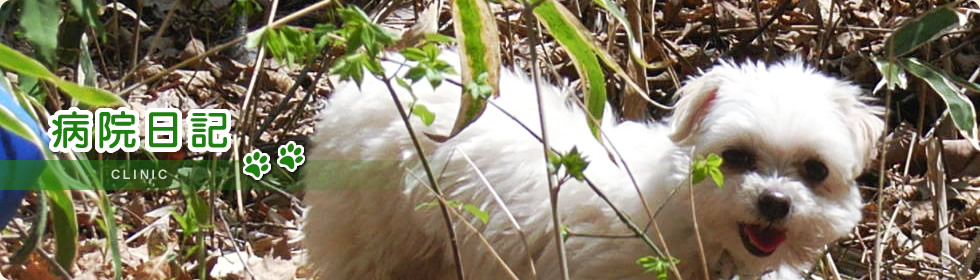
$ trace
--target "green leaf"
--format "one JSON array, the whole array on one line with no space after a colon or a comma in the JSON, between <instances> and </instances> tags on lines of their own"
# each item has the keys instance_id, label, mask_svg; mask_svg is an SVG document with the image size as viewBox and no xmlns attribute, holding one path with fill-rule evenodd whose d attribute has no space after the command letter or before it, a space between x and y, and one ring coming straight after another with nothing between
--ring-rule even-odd
<instances>
[{"instance_id":1,"label":"green leaf","mask_svg":"<svg viewBox=\"0 0 980 280\"><path fill-rule=\"evenodd\" d=\"M897 64L884 59L874 59L874 62L882 76L882 80L877 84L873 92L877 92L886 85L889 90L894 90L896 85L901 89L905 89L907 86L907 78L904 69Z\"/></svg>"},{"instance_id":2,"label":"green leaf","mask_svg":"<svg viewBox=\"0 0 980 280\"><path fill-rule=\"evenodd\" d=\"M326 46L317 42L318 38L310 33L312 32L288 26L285 26L278 29L271 29L266 31L265 36L265 45L270 54L279 61L289 65L293 65L299 63L306 64L313 60L321 51L321 47Z\"/></svg>"},{"instance_id":3,"label":"green leaf","mask_svg":"<svg viewBox=\"0 0 980 280\"><path fill-rule=\"evenodd\" d=\"M26 56L14 50L3 44L0 44L0 66L22 74L40 79L52 79L58 78L47 69L47 68L37 61Z\"/></svg>"},{"instance_id":4,"label":"green leaf","mask_svg":"<svg viewBox=\"0 0 980 280\"><path fill-rule=\"evenodd\" d=\"M343 56L336 60L329 70L331 74L339 75L341 80L353 80L359 87L363 80L363 66L366 56L361 53L354 53Z\"/></svg>"},{"instance_id":5,"label":"green leaf","mask_svg":"<svg viewBox=\"0 0 980 280\"><path fill-rule=\"evenodd\" d=\"M98 107L105 107L125 105L124 101L116 95L104 90L79 85L72 82L66 81L54 75L38 62L0 43L0 66L11 70L21 74L50 82L72 97L83 103Z\"/></svg>"},{"instance_id":6,"label":"green leaf","mask_svg":"<svg viewBox=\"0 0 980 280\"><path fill-rule=\"evenodd\" d=\"M563 242L567 241L570 236L570 231L568 226L563 224L559 226L560 230L560 231L562 239Z\"/></svg>"},{"instance_id":7,"label":"green leaf","mask_svg":"<svg viewBox=\"0 0 980 280\"><path fill-rule=\"evenodd\" d=\"M562 163L565 168L567 174L579 181L584 181L585 177L584 172L590 163L577 149L577 147L573 147L566 155L562 156Z\"/></svg>"},{"instance_id":8,"label":"green leaf","mask_svg":"<svg viewBox=\"0 0 980 280\"><path fill-rule=\"evenodd\" d=\"M707 157L694 160L691 167L691 183L694 185L699 184L709 177L720 189L723 185L724 181L724 176L721 167L723 163L723 159L716 154L712 153L707 155Z\"/></svg>"},{"instance_id":9,"label":"green leaf","mask_svg":"<svg viewBox=\"0 0 980 280\"><path fill-rule=\"evenodd\" d=\"M399 77L396 76L395 78L396 84L405 89L411 94L414 96L414 93L412 88L410 84L406 82L403 78Z\"/></svg>"},{"instance_id":10,"label":"green leaf","mask_svg":"<svg viewBox=\"0 0 980 280\"><path fill-rule=\"evenodd\" d=\"M722 188L724 183L724 175L721 169L723 162L722 158L716 154L712 153L713 154L709 154L706 160L707 171L707 175L712 178L717 187Z\"/></svg>"},{"instance_id":11,"label":"green leaf","mask_svg":"<svg viewBox=\"0 0 980 280\"><path fill-rule=\"evenodd\" d=\"M715 168L717 169L710 169L708 170L708 174L712 179L718 188L722 188L724 184L724 176L720 169Z\"/></svg>"},{"instance_id":12,"label":"green leaf","mask_svg":"<svg viewBox=\"0 0 980 280\"><path fill-rule=\"evenodd\" d=\"M890 60L907 54L927 43L932 41L945 34L952 29L964 25L967 19L965 15L955 10L955 3L934 9L905 24L892 33L885 41L885 51L886 55Z\"/></svg>"},{"instance_id":13,"label":"green leaf","mask_svg":"<svg viewBox=\"0 0 980 280\"><path fill-rule=\"evenodd\" d=\"M75 207L69 190L46 190L47 197L51 202L51 212L53 220L53 229L55 240L55 259L57 263L63 267L71 267L77 255L78 225ZM46 180L54 179L53 174L46 170L49 174ZM46 181L41 181L42 185Z\"/></svg>"},{"instance_id":14,"label":"green leaf","mask_svg":"<svg viewBox=\"0 0 980 280\"><path fill-rule=\"evenodd\" d=\"M480 74L476 80L464 86L464 92L471 96L471 100L484 100L489 99L493 92L493 89L490 85L486 84L486 77L489 76L485 73Z\"/></svg>"},{"instance_id":15,"label":"green leaf","mask_svg":"<svg viewBox=\"0 0 980 280\"><path fill-rule=\"evenodd\" d=\"M405 78L411 80L413 84L420 80L426 76L426 70L425 68L420 66L415 66L417 67L410 68L405 74Z\"/></svg>"},{"instance_id":16,"label":"green leaf","mask_svg":"<svg viewBox=\"0 0 980 280\"><path fill-rule=\"evenodd\" d=\"M412 108L412 114L419 117L423 122L427 126L431 126L435 119L435 114L431 112L428 108L423 105L419 104L415 104Z\"/></svg>"},{"instance_id":17,"label":"green leaf","mask_svg":"<svg viewBox=\"0 0 980 280\"><path fill-rule=\"evenodd\" d=\"M457 0L452 2L452 12L455 35L460 45L459 53L461 69L461 81L462 85L468 85L484 76L481 83L487 87L493 95L499 94L500 51L499 34L495 18L488 5L484 0ZM461 104L456 120L450 133L450 137L456 135L481 116L486 107L487 99L475 97L471 94L467 94L465 87L461 95Z\"/></svg>"},{"instance_id":18,"label":"green leaf","mask_svg":"<svg viewBox=\"0 0 980 280\"><path fill-rule=\"evenodd\" d=\"M40 146L40 141L35 134L31 132L31 128L26 124L20 121L14 113L9 109L3 106L0 106L0 128L2 128L12 132L16 135L24 139L28 139L32 142Z\"/></svg>"},{"instance_id":19,"label":"green leaf","mask_svg":"<svg viewBox=\"0 0 980 280\"><path fill-rule=\"evenodd\" d=\"M104 190L97 191L99 200L98 203L105 227L106 241L112 256L113 270L114 279L121 279L122 275L122 264L119 244L121 243L118 237L119 230L115 220L114 212L115 211L111 201Z\"/></svg>"},{"instance_id":20,"label":"green leaf","mask_svg":"<svg viewBox=\"0 0 980 280\"><path fill-rule=\"evenodd\" d=\"M631 25L623 9L618 6L615 1L607 0L594 0L595 3L610 13L609 14L623 26L627 36L628 42L628 48L631 56L636 62L640 63L643 67L648 68L652 67L643 59L641 52L642 50L632 30Z\"/></svg>"},{"instance_id":21,"label":"green leaf","mask_svg":"<svg viewBox=\"0 0 980 280\"><path fill-rule=\"evenodd\" d=\"M426 56L425 52L418 48L413 47L409 47L409 48L404 49L399 53L408 60L413 61L422 61L426 60Z\"/></svg>"},{"instance_id":22,"label":"green leaf","mask_svg":"<svg viewBox=\"0 0 980 280\"><path fill-rule=\"evenodd\" d=\"M104 30L99 18L99 6L97 1L91 0L69 0L68 2L77 16L86 22L88 26L93 28L99 36L104 35Z\"/></svg>"},{"instance_id":23,"label":"green leaf","mask_svg":"<svg viewBox=\"0 0 980 280\"><path fill-rule=\"evenodd\" d=\"M634 262L639 265L644 269L644 273L652 273L656 275L657 279L667 279L668 274L667 274L670 269L671 265L679 263L679 260L674 258L670 258L669 261L665 259L651 256L647 256L639 258Z\"/></svg>"},{"instance_id":24,"label":"green leaf","mask_svg":"<svg viewBox=\"0 0 980 280\"><path fill-rule=\"evenodd\" d=\"M489 213L472 204L464 204L460 207L464 210L477 218L485 224L487 224L489 220Z\"/></svg>"},{"instance_id":25,"label":"green leaf","mask_svg":"<svg viewBox=\"0 0 980 280\"><path fill-rule=\"evenodd\" d=\"M555 39L570 55L578 73L583 81L586 89L585 96L585 102L588 113L596 122L586 119L587 124L595 138L600 140L599 127L604 111L606 102L606 87L605 76L597 58L596 54L604 51L594 47L590 33L576 18L573 14L555 0L543 0L534 10L535 17L542 23Z\"/></svg>"},{"instance_id":26,"label":"green leaf","mask_svg":"<svg viewBox=\"0 0 980 280\"><path fill-rule=\"evenodd\" d=\"M67 94L83 103L97 107L109 107L126 104L119 96L117 96L107 91L91 87L82 86L75 83L63 80L59 79L49 80Z\"/></svg>"},{"instance_id":27,"label":"green leaf","mask_svg":"<svg viewBox=\"0 0 980 280\"><path fill-rule=\"evenodd\" d=\"M909 72L927 82L932 89L942 98L948 109L954 124L962 136L970 142L976 149L980 150L980 144L978 144L978 131L974 105L968 97L961 93L959 88L949 77L946 73L914 58L906 58L899 60L903 67Z\"/></svg>"},{"instance_id":28,"label":"green leaf","mask_svg":"<svg viewBox=\"0 0 980 280\"><path fill-rule=\"evenodd\" d=\"M24 31L24 36L34 47L39 58L47 65L52 65L56 62L55 57L55 51L57 47L58 22L60 21L61 15L61 10L58 1L52 0L35 0L31 1L22 1L22 11L20 24Z\"/></svg>"}]
</instances>

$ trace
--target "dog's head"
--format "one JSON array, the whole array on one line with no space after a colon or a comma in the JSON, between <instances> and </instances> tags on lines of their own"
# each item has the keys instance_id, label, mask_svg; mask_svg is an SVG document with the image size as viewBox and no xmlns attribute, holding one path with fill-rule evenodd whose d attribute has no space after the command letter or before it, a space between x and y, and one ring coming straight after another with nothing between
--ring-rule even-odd
<instances>
[{"instance_id":1,"label":"dog's head","mask_svg":"<svg viewBox=\"0 0 980 280\"><path fill-rule=\"evenodd\" d=\"M672 119L672 140L681 146L691 146L699 156L714 153L723 157L724 187L718 188L708 180L695 188L698 219L703 226L702 234L719 246L733 258L739 274L755 274L787 265L799 269L805 268L827 243L846 235L860 220L860 197L854 181L874 154L874 147L883 129L880 108L864 104L860 99L861 90L856 86L815 72L798 60L789 61L769 66L759 63L740 65L724 63L689 81L680 91L681 96Z\"/></svg>"}]
</instances>

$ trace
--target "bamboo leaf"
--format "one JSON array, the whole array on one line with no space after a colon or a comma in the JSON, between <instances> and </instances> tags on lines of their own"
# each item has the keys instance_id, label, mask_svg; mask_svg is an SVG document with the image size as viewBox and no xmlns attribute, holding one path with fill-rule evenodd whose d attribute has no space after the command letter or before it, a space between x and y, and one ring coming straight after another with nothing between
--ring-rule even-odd
<instances>
[{"instance_id":1,"label":"bamboo leaf","mask_svg":"<svg viewBox=\"0 0 980 280\"><path fill-rule=\"evenodd\" d=\"M125 102L119 97L107 91L91 87L82 86L72 82L66 81L56 76L45 68L42 64L0 43L0 66L12 70L21 74L50 82L72 97L83 103L98 107L104 107L125 105Z\"/></svg>"},{"instance_id":2,"label":"bamboo leaf","mask_svg":"<svg viewBox=\"0 0 980 280\"><path fill-rule=\"evenodd\" d=\"M623 9L618 6L614 1L608 0L594 0L595 3L607 11L612 15L614 19L624 26L627 35L629 52L632 58L646 68L652 67L643 59L641 52L642 50L639 43L634 34L629 21Z\"/></svg>"},{"instance_id":3,"label":"bamboo leaf","mask_svg":"<svg viewBox=\"0 0 980 280\"><path fill-rule=\"evenodd\" d=\"M974 105L966 96L961 93L959 87L949 78L947 74L937 69L914 58L905 58L898 61L909 72L927 82L932 89L942 98L948 109L954 124L957 128L962 136L968 140L976 149L980 150L980 145L978 145L978 131Z\"/></svg>"},{"instance_id":4,"label":"bamboo leaf","mask_svg":"<svg viewBox=\"0 0 980 280\"><path fill-rule=\"evenodd\" d=\"M22 1L23 5L20 24L24 31L25 38L32 43L40 59L51 65L55 62L55 51L57 47L58 21L59 23L61 15L59 1L51 0L36 0L32 1Z\"/></svg>"},{"instance_id":5,"label":"bamboo leaf","mask_svg":"<svg viewBox=\"0 0 980 280\"><path fill-rule=\"evenodd\" d=\"M588 30L576 19L574 15L563 6L554 0L543 0L533 11L538 20L542 23L555 39L569 54L586 88L585 99L586 109L589 115L596 120L601 120L604 112L606 101L605 75L596 55L605 52L595 44ZM599 125L590 120L585 120L594 136L600 140Z\"/></svg>"},{"instance_id":6,"label":"bamboo leaf","mask_svg":"<svg viewBox=\"0 0 980 280\"><path fill-rule=\"evenodd\" d=\"M55 253L55 259L62 267L69 268L71 267L77 255L78 225L76 213L72 199L69 190L59 189L46 190L47 197L51 200L51 212L54 223L53 228L56 248ZM50 173L50 171L45 170L44 173Z\"/></svg>"},{"instance_id":7,"label":"bamboo leaf","mask_svg":"<svg viewBox=\"0 0 980 280\"><path fill-rule=\"evenodd\" d=\"M453 1L452 12L454 23L455 35L461 46L459 53L462 71L461 76L463 85L468 85L476 81L479 76L486 74L483 83L491 88L493 96L499 96L500 43L498 38L499 34L494 17L485 0L457 0ZM480 116L486 108L487 97L467 94L465 88L461 95L461 105L454 125L449 137L456 135Z\"/></svg>"},{"instance_id":8,"label":"bamboo leaf","mask_svg":"<svg viewBox=\"0 0 980 280\"><path fill-rule=\"evenodd\" d=\"M936 39L955 27L959 27L966 23L966 16L956 10L950 5L946 5L932 10L905 24L894 32L885 40L885 48L886 56L891 60L909 53L923 45Z\"/></svg>"},{"instance_id":9,"label":"bamboo leaf","mask_svg":"<svg viewBox=\"0 0 980 280\"><path fill-rule=\"evenodd\" d=\"M37 138L30 131L30 127L26 124L20 121L16 115L12 112L10 108L4 107L7 105L3 103L0 107L0 128L5 129L12 132L16 135L24 139L28 139L33 142L37 143Z\"/></svg>"},{"instance_id":10,"label":"bamboo leaf","mask_svg":"<svg viewBox=\"0 0 980 280\"><path fill-rule=\"evenodd\" d=\"M872 92L877 92L885 86L890 90L894 90L896 86L901 89L905 89L907 86L907 78L904 69L897 64L884 59L874 59L874 62L879 72L883 76Z\"/></svg>"}]
</instances>

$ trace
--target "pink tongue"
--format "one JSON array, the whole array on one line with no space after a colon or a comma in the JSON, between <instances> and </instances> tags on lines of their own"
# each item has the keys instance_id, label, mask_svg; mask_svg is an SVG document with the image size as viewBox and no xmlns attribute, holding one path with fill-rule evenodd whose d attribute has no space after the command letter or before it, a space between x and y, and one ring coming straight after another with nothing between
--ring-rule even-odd
<instances>
[{"instance_id":1,"label":"pink tongue","mask_svg":"<svg viewBox=\"0 0 980 280\"><path fill-rule=\"evenodd\" d=\"M776 250L781 243L785 240L785 233L783 230L755 225L746 225L748 236L752 244L766 253L770 253Z\"/></svg>"}]
</instances>

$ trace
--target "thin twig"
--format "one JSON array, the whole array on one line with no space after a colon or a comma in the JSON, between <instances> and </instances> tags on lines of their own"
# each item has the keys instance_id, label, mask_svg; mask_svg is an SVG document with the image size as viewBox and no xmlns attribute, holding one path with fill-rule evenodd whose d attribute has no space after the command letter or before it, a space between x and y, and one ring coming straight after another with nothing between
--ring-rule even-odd
<instances>
[{"instance_id":1,"label":"thin twig","mask_svg":"<svg viewBox=\"0 0 980 280\"><path fill-rule=\"evenodd\" d=\"M881 221L883 218L884 190L885 179L887 171L886 166L886 155L888 151L886 137L882 137L879 141L881 153L879 160L880 163L879 168L878 197L876 202L878 211L876 220ZM880 222L875 225L877 230L874 247L874 257L872 275L872 279L877 280L881 280L881 267L883 246L881 241L883 232L880 231L881 226ZM892 90L886 90L885 110L884 117L885 122L883 126L883 135L887 135L888 129L888 124L887 120L889 119L892 94Z\"/></svg>"},{"instance_id":2,"label":"thin twig","mask_svg":"<svg viewBox=\"0 0 980 280\"><path fill-rule=\"evenodd\" d=\"M470 229L487 249L494 258L508 274L514 280L520 279L503 259L482 233L476 228L453 207L448 208L449 212ZM434 188L425 183L424 179L418 177L417 174L410 172L405 172L422 184L428 186L430 191L434 191ZM448 205L449 203L442 194L437 193L433 193L440 204Z\"/></svg>"},{"instance_id":3,"label":"thin twig","mask_svg":"<svg viewBox=\"0 0 980 280\"><path fill-rule=\"evenodd\" d=\"M440 197L444 196L434 176L434 174L426 157L425 152L420 143L409 120L409 116L406 112L394 88L392 87L390 78L382 75L381 79L385 85L391 97L417 153L420 161L426 173L431 189ZM462 280L466 279L463 269L461 252L460 251L457 237L448 208L444 200L439 200L439 206L446 225L456 266L457 279Z\"/></svg>"},{"instance_id":4,"label":"thin twig","mask_svg":"<svg viewBox=\"0 0 980 280\"><path fill-rule=\"evenodd\" d=\"M558 210L558 193L560 189L556 184L554 176L549 170L548 163L549 154L551 150L548 139L542 92L540 86L540 71L537 61L538 61L537 46L539 40L537 32L537 23L533 14L533 6L525 0L522 0L525 9L522 17L525 19L525 24L533 31L529 32L529 39L532 74L536 95L542 147L542 152L549 190L549 196L552 214L552 224L558 257L558 261L562 278L560 279L567 280L570 278L564 241L562 237L561 230L560 218Z\"/></svg>"},{"instance_id":5,"label":"thin twig","mask_svg":"<svg viewBox=\"0 0 980 280\"><path fill-rule=\"evenodd\" d=\"M245 150L251 150L254 140L250 138L254 135L250 132L254 130L253 123L256 110L253 97L259 74L263 72L262 70L266 49L264 45L260 45L252 69L252 74L246 90L244 99L241 105L239 122L241 123L237 132L241 135L243 141L242 148ZM269 12L268 25L271 25L275 17L279 2L278 0L273 0Z\"/></svg>"},{"instance_id":6,"label":"thin twig","mask_svg":"<svg viewBox=\"0 0 980 280\"><path fill-rule=\"evenodd\" d=\"M622 221L634 232L636 238L640 238L645 240L649 240L645 229L641 229L633 223L631 219L619 210L603 193L593 186L593 191L601 198L602 198L618 217ZM651 241L645 243L661 257L669 258L672 256L667 248L666 243L660 230L655 220L651 220L654 230L658 235L659 240L664 247L664 252L661 252L659 248ZM488 103L513 120L538 141L543 139L513 115L491 100ZM682 279L679 272L674 262L669 262L672 271L678 279ZM663 205L653 215L654 219L662 208L663 210ZM675 191L671 193L667 200L671 198L676 191L675 187ZM586 183L590 183L588 176L585 176ZM557 150L552 149L552 152L558 153Z\"/></svg>"}]
</instances>

